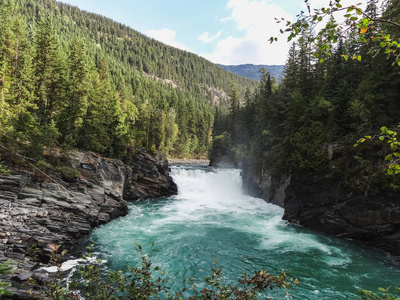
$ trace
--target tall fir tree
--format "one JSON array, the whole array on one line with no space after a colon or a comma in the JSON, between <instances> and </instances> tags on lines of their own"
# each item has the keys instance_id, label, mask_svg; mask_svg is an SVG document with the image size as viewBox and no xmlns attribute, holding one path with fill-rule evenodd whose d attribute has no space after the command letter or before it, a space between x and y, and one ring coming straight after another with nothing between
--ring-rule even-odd
<instances>
[{"instance_id":1,"label":"tall fir tree","mask_svg":"<svg viewBox=\"0 0 400 300\"><path fill-rule=\"evenodd\" d=\"M67 83L65 60L60 48L60 43L50 18L48 17L40 22L35 33L34 43L35 47L34 63L35 73L35 87L36 103L39 108L37 112L40 125L47 125L53 120L55 115L59 113L62 106L65 101L66 95L66 81Z\"/></svg>"}]
</instances>

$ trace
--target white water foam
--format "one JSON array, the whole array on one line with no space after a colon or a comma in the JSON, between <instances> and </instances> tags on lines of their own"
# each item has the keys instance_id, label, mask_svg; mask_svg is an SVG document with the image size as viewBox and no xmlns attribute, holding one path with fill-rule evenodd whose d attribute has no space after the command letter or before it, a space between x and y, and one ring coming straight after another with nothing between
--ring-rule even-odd
<instances>
[{"instance_id":1,"label":"white water foam","mask_svg":"<svg viewBox=\"0 0 400 300\"><path fill-rule=\"evenodd\" d=\"M171 172L180 192L174 197L144 201L129 204L130 211L128 216L114 221L95 230L93 234L95 244L101 245L105 252L104 256L111 262L122 265L127 261L137 259L136 253L132 254L135 242L145 246L155 242L160 251L160 255L154 258L154 262L160 263L173 278L174 283L179 287L192 278L204 278L203 270L208 270L209 261L218 257L230 278L243 271L251 272L255 269L267 268L272 270L293 269L301 281L300 293L304 299L338 299L345 294L334 289L344 290L343 285L349 290L355 286L363 286L360 282L369 279L359 275L361 269L365 269L365 273L371 273L370 269L374 269L364 254L357 254L352 250L353 246L343 246L343 242L332 239L323 235L319 235L290 224L282 219L283 209L259 199L242 194L240 170L228 169L209 170L200 168L184 168L174 167ZM377 278L383 276L373 274Z\"/></svg>"},{"instance_id":2,"label":"white water foam","mask_svg":"<svg viewBox=\"0 0 400 300\"><path fill-rule=\"evenodd\" d=\"M178 184L179 192L175 201L162 209L170 215L159 222L159 226L171 223L187 221L207 223L207 219L220 226L231 227L236 230L259 236L260 248L269 249L291 250L295 249L299 252L307 252L313 249L320 251L326 254L336 256L328 263L345 264L350 260L345 254L342 258L339 248L327 246L324 242L320 242L313 234L303 233L294 234L287 230L288 223L282 220L283 209L275 205L267 203L261 199L244 195L242 191L242 185L241 170L235 169L218 169L214 170L188 169L176 167L172 169L173 180ZM234 215L235 219L232 223L226 218L220 218L220 223L215 217L222 215Z\"/></svg>"},{"instance_id":3,"label":"white water foam","mask_svg":"<svg viewBox=\"0 0 400 300\"><path fill-rule=\"evenodd\" d=\"M189 213L198 212L205 210L214 210L219 213L236 213L257 214L260 209L264 211L268 205L268 210L278 213L281 209L275 206L269 205L261 199L254 198L243 195L242 190L242 186L241 171L237 169L227 169L206 171L197 169L192 169L172 168L173 179L178 185L178 193L174 207L170 207L165 209L175 209L176 211Z\"/></svg>"}]
</instances>

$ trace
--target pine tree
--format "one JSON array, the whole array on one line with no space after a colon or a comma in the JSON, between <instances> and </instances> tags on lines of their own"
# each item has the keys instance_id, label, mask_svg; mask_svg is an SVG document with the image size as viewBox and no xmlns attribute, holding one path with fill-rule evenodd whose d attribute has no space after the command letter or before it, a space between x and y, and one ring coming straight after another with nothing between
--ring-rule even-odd
<instances>
[{"instance_id":1,"label":"pine tree","mask_svg":"<svg viewBox=\"0 0 400 300\"><path fill-rule=\"evenodd\" d=\"M240 126L239 122L240 118L239 119L240 107L240 101L237 89L235 84L232 81L231 85L231 89L229 94L230 104L230 134L234 143L237 143L239 140L239 136Z\"/></svg>"},{"instance_id":2,"label":"pine tree","mask_svg":"<svg viewBox=\"0 0 400 300\"><path fill-rule=\"evenodd\" d=\"M68 72L65 102L60 105L61 110L58 116L58 122L60 131L65 138L68 134L69 135L74 147L78 139L78 135L80 130L83 125L84 119L87 113L88 103L88 99L92 85L91 87L89 64L87 59L85 47L83 41L79 40L75 40L71 44L67 63L68 67Z\"/></svg>"},{"instance_id":3,"label":"pine tree","mask_svg":"<svg viewBox=\"0 0 400 300\"><path fill-rule=\"evenodd\" d=\"M66 75L65 62L61 52L59 41L50 18L48 18L39 22L35 37L35 54L34 58L35 66L35 74L36 80L35 89L36 101L38 108L37 114L40 125L44 125L49 124L54 117L55 114L59 113L60 109L65 102L66 92L65 82L67 82Z\"/></svg>"},{"instance_id":4,"label":"pine tree","mask_svg":"<svg viewBox=\"0 0 400 300\"><path fill-rule=\"evenodd\" d=\"M31 55L31 47L28 41L26 27L20 16L15 13L15 7L12 1L5 1L0 8L0 75L1 79L0 96L0 133L0 140L3 136L6 140L12 139L16 142L20 143L20 146L30 144L26 142L31 140L34 135L37 134L36 125L32 112L35 108L33 101L33 79ZM11 138L10 132L13 133Z\"/></svg>"}]
</instances>

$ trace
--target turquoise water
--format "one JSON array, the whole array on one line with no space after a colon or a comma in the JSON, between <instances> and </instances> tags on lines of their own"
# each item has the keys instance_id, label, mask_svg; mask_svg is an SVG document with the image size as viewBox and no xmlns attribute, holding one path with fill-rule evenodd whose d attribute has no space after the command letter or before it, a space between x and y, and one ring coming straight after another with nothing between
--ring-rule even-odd
<instances>
[{"instance_id":1,"label":"turquoise water","mask_svg":"<svg viewBox=\"0 0 400 300\"><path fill-rule=\"evenodd\" d=\"M400 265L394 262L392 257L386 254L350 241L335 238L309 231L282 220L283 210L260 199L243 195L241 191L241 179L239 170L218 170L211 172L201 168L174 167L172 171L173 177L179 188L179 195L170 198L141 201L129 204L129 215L94 230L86 243L95 243L98 257L107 260L108 267L119 270L129 262L132 266L138 262L138 255L135 249L135 243L141 244L145 250L149 250L151 242L159 250L152 259L153 263L161 266L169 280L169 284L175 291L192 284L202 288L204 282L203 278L209 276L213 260L219 258L218 264L223 268L224 281L233 283L244 272L249 274L254 271L267 269L273 274L279 274L281 269L287 271L291 270L291 277L299 279L301 285L291 292L293 299L345 299L354 296L358 288L375 290L379 287L387 287L400 281ZM274 298L280 299L285 295L279 291Z\"/></svg>"}]
</instances>

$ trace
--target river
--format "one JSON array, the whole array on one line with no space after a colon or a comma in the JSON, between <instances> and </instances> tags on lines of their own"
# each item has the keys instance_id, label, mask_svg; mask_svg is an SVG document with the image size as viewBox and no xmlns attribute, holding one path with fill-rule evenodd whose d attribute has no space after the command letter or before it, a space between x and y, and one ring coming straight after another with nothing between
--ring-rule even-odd
<instances>
[{"instance_id":1,"label":"river","mask_svg":"<svg viewBox=\"0 0 400 300\"><path fill-rule=\"evenodd\" d=\"M286 272L291 270L290 276L299 279L300 285L290 292L294 299L346 299L346 296L354 296L358 288L363 288L376 291L378 287L387 287L398 283L400 278L400 265L389 255L351 241L336 238L310 231L282 220L283 209L259 199L244 195L241 190L241 181L240 170L228 169L218 169L211 171L204 167L172 167L172 175L178 186L179 194L170 198L145 200L129 204L129 214L110 223L95 229L85 242L96 244L96 255L105 260L110 268L119 269L128 263L134 265L138 260L138 254L135 250L135 243L142 245L145 251L150 249L150 244L154 242L158 251L152 259L153 263L161 266L169 280L168 285L177 290L193 284L199 287L204 287L204 277L209 277L213 260L219 258L218 264L222 267L224 279L227 283L233 283L244 272L250 274L254 271L267 269L273 274L278 275L283 268ZM276 300L284 297L283 291L271 292Z\"/></svg>"}]
</instances>

